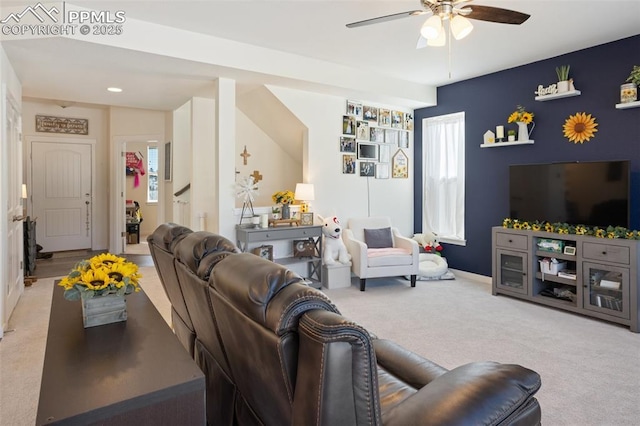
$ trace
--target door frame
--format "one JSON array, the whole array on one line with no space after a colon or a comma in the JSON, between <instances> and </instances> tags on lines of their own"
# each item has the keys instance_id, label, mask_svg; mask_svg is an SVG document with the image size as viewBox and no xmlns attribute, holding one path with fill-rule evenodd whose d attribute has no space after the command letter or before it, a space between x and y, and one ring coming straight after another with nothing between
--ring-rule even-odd
<instances>
[{"instance_id":1,"label":"door frame","mask_svg":"<svg viewBox=\"0 0 640 426\"><path fill-rule=\"evenodd\" d=\"M92 250L96 250L95 243L95 208L96 190L95 185L96 161L95 157L96 145L96 139L82 138L70 138L46 136L34 135L27 135L26 151L27 157L30 160L26 162L27 166L26 175L28 189L32 187L32 146L33 142L50 143L79 144L89 144L91 148L91 237L90 245ZM33 212L33 200L31 195L27 201L27 211Z\"/></svg>"},{"instance_id":2,"label":"door frame","mask_svg":"<svg viewBox=\"0 0 640 426\"><path fill-rule=\"evenodd\" d=\"M110 216L109 251L115 254L123 254L126 247L125 241L126 227L124 219L126 215L125 191L126 185L125 163L126 147L127 143L139 143L137 142L149 143L154 142L158 144L159 164L159 172L163 170L164 164L163 151L160 147L164 137L160 134L147 134L145 135L131 135L113 136L111 146L111 167L109 180L113 189L109 194ZM158 206L162 206L164 202L164 181L159 174L158 185ZM159 207L158 212L158 221L162 224L161 210Z\"/></svg>"}]
</instances>

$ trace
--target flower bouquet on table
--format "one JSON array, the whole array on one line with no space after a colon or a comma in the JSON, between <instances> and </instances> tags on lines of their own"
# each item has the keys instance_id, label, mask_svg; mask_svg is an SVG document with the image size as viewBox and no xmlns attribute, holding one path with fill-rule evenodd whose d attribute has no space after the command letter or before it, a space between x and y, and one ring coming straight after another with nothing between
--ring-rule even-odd
<instances>
[{"instance_id":1,"label":"flower bouquet on table","mask_svg":"<svg viewBox=\"0 0 640 426\"><path fill-rule=\"evenodd\" d=\"M138 271L138 267L135 263L129 262L124 258L108 253L103 253L86 260L82 260L73 268L69 274L60 281L58 285L62 286L65 290L64 295L65 299L73 301L83 299L95 298L110 295L123 296L140 291L139 282L141 276Z\"/></svg>"},{"instance_id":2,"label":"flower bouquet on table","mask_svg":"<svg viewBox=\"0 0 640 426\"><path fill-rule=\"evenodd\" d=\"M277 204L292 204L294 201L294 194L293 192L289 190L284 190L286 191L281 191L275 192L272 196L272 200Z\"/></svg>"}]
</instances>

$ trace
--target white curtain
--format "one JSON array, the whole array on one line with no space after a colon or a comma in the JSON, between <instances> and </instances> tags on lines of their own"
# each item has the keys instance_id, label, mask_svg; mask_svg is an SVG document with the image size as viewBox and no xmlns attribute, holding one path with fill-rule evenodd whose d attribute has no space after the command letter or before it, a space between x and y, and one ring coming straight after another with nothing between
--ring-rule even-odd
<instances>
[{"instance_id":1,"label":"white curtain","mask_svg":"<svg viewBox=\"0 0 640 426\"><path fill-rule=\"evenodd\" d=\"M430 231L436 233L441 239L464 240L464 203L465 173L464 157L465 135L465 117L464 112L424 119L423 125L423 231Z\"/></svg>"}]
</instances>

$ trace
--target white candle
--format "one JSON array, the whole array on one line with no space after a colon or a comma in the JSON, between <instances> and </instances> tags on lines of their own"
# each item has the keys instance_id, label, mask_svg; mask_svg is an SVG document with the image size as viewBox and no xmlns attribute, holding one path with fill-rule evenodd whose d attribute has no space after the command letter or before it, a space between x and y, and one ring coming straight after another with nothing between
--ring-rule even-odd
<instances>
[{"instance_id":1,"label":"white candle","mask_svg":"<svg viewBox=\"0 0 640 426\"><path fill-rule=\"evenodd\" d=\"M496 129L496 136L499 140L500 139L504 138L504 126L497 126Z\"/></svg>"}]
</instances>

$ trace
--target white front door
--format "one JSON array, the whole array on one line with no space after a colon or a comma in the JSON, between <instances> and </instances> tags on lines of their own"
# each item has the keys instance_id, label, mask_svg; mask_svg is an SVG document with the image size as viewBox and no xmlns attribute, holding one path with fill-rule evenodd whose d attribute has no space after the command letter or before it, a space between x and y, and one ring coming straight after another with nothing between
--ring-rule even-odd
<instances>
[{"instance_id":1,"label":"white front door","mask_svg":"<svg viewBox=\"0 0 640 426\"><path fill-rule=\"evenodd\" d=\"M91 213L92 193L92 145L87 143L73 143L32 141L31 146L32 201L33 215L36 220L37 243L43 247L43 252L50 252L91 248L92 217Z\"/></svg>"},{"instance_id":2,"label":"white front door","mask_svg":"<svg viewBox=\"0 0 640 426\"><path fill-rule=\"evenodd\" d=\"M5 252L0 258L2 263L0 279L4 284L0 284L0 288L3 294L0 301L4 301L0 317L0 336L24 289L23 278L23 213L21 188L22 182L22 158L21 119L17 103L7 92L3 85L2 96L2 109L4 113L1 139L4 146L1 153L6 153L6 157L0 153L2 160L2 175L0 182L7 182L3 186L6 191L6 215L7 221L6 246L4 240L0 243L4 248L0 253Z\"/></svg>"}]
</instances>

